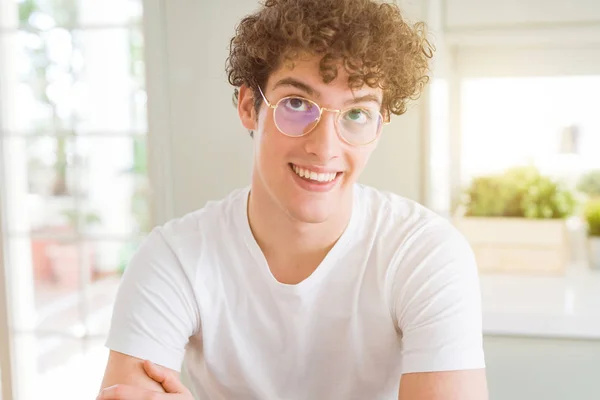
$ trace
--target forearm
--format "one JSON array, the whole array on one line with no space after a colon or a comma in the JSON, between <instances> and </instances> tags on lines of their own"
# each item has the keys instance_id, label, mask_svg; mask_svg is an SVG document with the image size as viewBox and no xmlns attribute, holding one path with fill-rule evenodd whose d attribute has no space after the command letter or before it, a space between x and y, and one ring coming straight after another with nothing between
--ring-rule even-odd
<instances>
[{"instance_id":1,"label":"forearm","mask_svg":"<svg viewBox=\"0 0 600 400\"><path fill-rule=\"evenodd\" d=\"M143 366L143 360L131 357L115 352L110 352L109 359L100 390L116 385L128 385L163 393L165 391L161 384L149 378L146 373Z\"/></svg>"}]
</instances>

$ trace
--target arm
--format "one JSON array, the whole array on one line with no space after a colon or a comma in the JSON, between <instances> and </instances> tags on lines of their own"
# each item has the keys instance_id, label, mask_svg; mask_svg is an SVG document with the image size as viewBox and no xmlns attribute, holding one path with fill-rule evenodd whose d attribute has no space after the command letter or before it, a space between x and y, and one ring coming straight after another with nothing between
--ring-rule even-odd
<instances>
[{"instance_id":1,"label":"arm","mask_svg":"<svg viewBox=\"0 0 600 400\"><path fill-rule=\"evenodd\" d=\"M410 373L402 376L400 385L399 400L409 400L413 399L426 400L488 400L488 394L485 372L484 368L476 370L447 371L439 372Z\"/></svg>"},{"instance_id":2,"label":"arm","mask_svg":"<svg viewBox=\"0 0 600 400\"><path fill-rule=\"evenodd\" d=\"M169 377L179 381L177 374L180 369L189 338L199 330L199 315L192 284L193 277L180 262L167 239L168 235L161 229L155 229L138 249L127 268L121 282L115 303L110 329L106 345L111 350L102 385L103 389L117 385L129 385L164 393L163 388L144 367L144 360L148 360L161 366Z\"/></svg>"},{"instance_id":3,"label":"arm","mask_svg":"<svg viewBox=\"0 0 600 400\"><path fill-rule=\"evenodd\" d=\"M161 400L193 400L192 395L179 380L179 374L175 371L159 367L147 361L142 360L116 352L111 352L102 385L102 389L96 400L142 400L146 399Z\"/></svg>"},{"instance_id":4,"label":"arm","mask_svg":"<svg viewBox=\"0 0 600 400\"><path fill-rule=\"evenodd\" d=\"M103 379L101 389L105 389L120 384L135 386L139 388L164 393L165 391L161 385L148 376L144 369L144 361L118 352L111 351L109 357ZM179 376L177 372L170 370L172 372Z\"/></svg>"},{"instance_id":5,"label":"arm","mask_svg":"<svg viewBox=\"0 0 600 400\"><path fill-rule=\"evenodd\" d=\"M471 248L464 238L450 225L445 222L433 224L427 229L423 229L402 255L394 284L395 313L402 338L402 372L399 395L400 400L488 400L483 349L481 303L477 267Z\"/></svg>"}]
</instances>

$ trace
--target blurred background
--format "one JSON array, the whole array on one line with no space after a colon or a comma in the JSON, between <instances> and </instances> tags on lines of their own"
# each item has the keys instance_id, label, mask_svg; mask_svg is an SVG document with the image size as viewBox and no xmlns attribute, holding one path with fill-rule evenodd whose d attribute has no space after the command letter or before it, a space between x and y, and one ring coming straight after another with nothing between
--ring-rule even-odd
<instances>
[{"instance_id":1,"label":"blurred background","mask_svg":"<svg viewBox=\"0 0 600 400\"><path fill-rule=\"evenodd\" d=\"M133 251L153 226L198 208L248 183L252 144L238 119L224 70L228 42L239 19L257 8L255 0L0 0L0 400L91 399L97 395L108 352L104 347L116 289ZM590 0L399 0L409 20L427 20L437 50L431 84L406 115L392 119L361 182L417 200L453 221L471 242L480 267L486 356L491 400L600 399L600 130L600 1Z\"/></svg>"}]
</instances>

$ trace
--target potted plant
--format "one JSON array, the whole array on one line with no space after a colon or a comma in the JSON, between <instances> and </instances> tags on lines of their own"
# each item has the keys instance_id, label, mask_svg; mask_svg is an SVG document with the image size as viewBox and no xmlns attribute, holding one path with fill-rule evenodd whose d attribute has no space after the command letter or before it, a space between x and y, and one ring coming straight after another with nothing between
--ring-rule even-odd
<instances>
[{"instance_id":1,"label":"potted plant","mask_svg":"<svg viewBox=\"0 0 600 400\"><path fill-rule=\"evenodd\" d=\"M453 222L470 243L476 256L479 268L483 272L554 273L563 273L568 263L570 254L566 219L575 212L576 201L573 193L551 178L543 175L534 167L516 167L499 174L478 177L473 180L465 192L465 199Z\"/></svg>"},{"instance_id":2,"label":"potted plant","mask_svg":"<svg viewBox=\"0 0 600 400\"><path fill-rule=\"evenodd\" d=\"M594 269L600 270L600 198L598 198L589 201L586 206L584 214L588 229L588 238L589 260L590 267Z\"/></svg>"},{"instance_id":3,"label":"potted plant","mask_svg":"<svg viewBox=\"0 0 600 400\"><path fill-rule=\"evenodd\" d=\"M600 197L600 170L594 170L596 171L591 171L586 174L582 176L578 184L578 190L585 194L591 198Z\"/></svg>"}]
</instances>

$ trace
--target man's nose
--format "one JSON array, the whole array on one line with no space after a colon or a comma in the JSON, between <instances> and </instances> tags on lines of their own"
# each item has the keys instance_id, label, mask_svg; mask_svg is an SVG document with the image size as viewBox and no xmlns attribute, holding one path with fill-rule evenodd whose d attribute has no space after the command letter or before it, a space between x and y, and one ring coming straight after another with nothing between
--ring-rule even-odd
<instances>
[{"instance_id":1,"label":"man's nose","mask_svg":"<svg viewBox=\"0 0 600 400\"><path fill-rule=\"evenodd\" d=\"M336 128L336 122L337 114L324 110L321 120L318 123L314 130L307 135L305 145L305 149L307 153L315 155L319 162L324 164L330 160L340 156L342 144Z\"/></svg>"}]
</instances>

